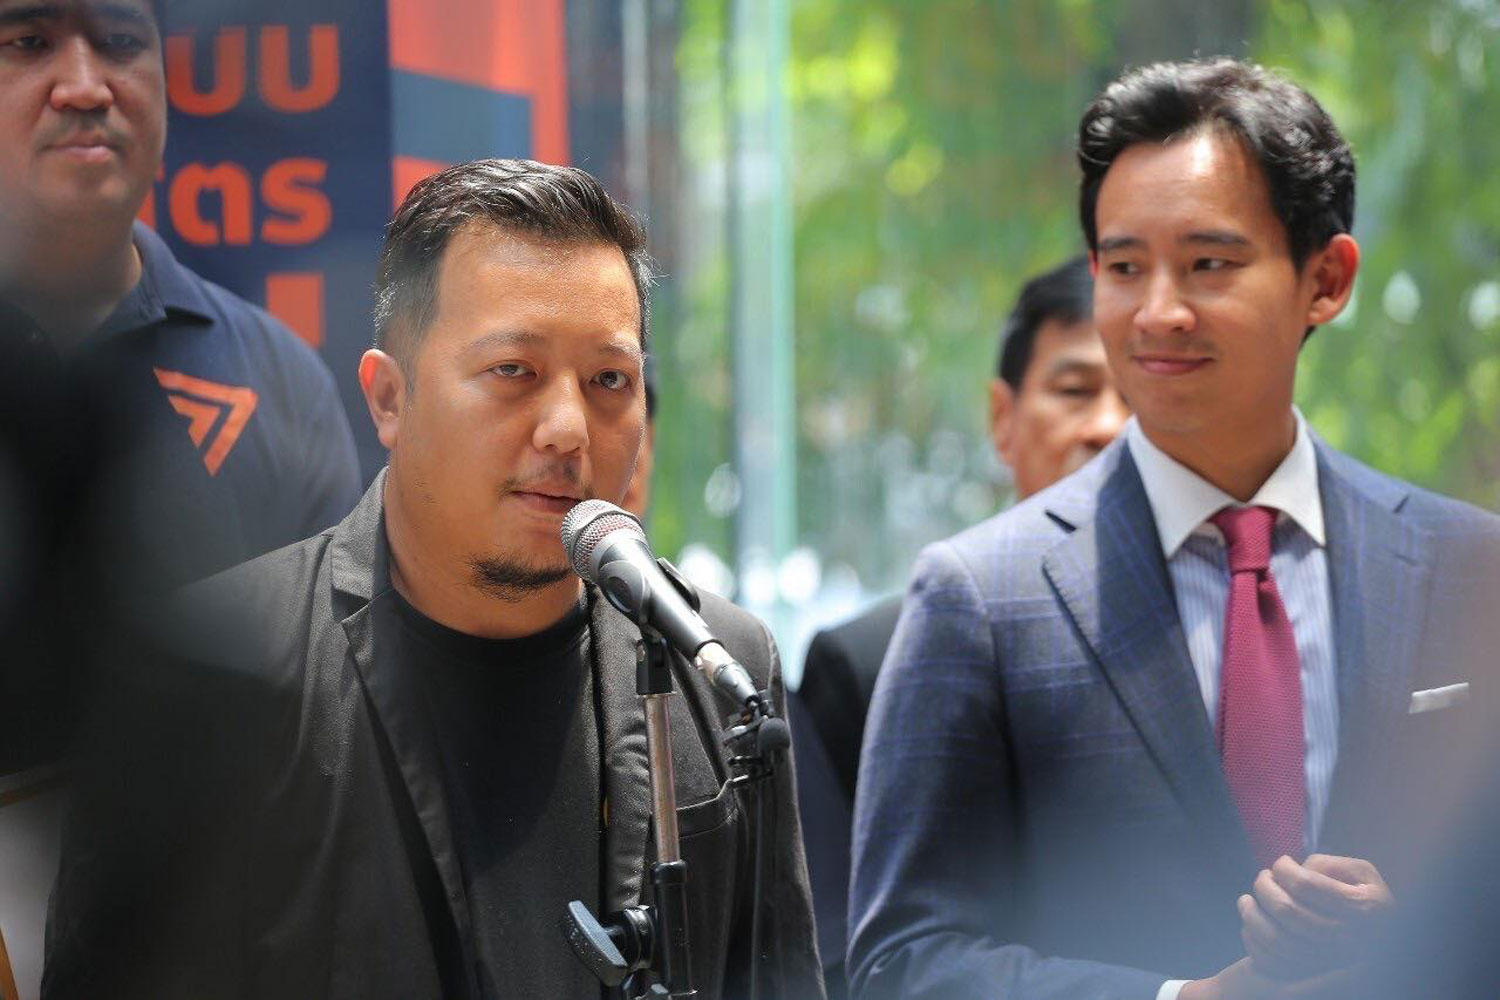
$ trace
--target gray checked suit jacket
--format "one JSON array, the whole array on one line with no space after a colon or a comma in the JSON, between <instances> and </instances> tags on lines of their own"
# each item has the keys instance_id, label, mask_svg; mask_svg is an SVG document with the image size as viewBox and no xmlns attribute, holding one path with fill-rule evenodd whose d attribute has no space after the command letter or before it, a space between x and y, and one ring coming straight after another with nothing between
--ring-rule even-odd
<instances>
[{"instance_id":1,"label":"gray checked suit jacket","mask_svg":"<svg viewBox=\"0 0 1500 1000\"><path fill-rule=\"evenodd\" d=\"M1235 899L1252 885L1256 866L1221 770L1144 488L1127 446L1118 441L1086 468L1011 510L923 552L875 694L866 734L855 814L848 968L858 997L1151 1000L1165 979L1208 976L1243 955ZM1326 524L1340 716L1338 761L1319 850L1374 860L1396 891L1421 872L1424 838L1448 818L1465 785L1463 742L1488 714L1500 578L1500 518L1380 475L1315 440ZM1476 697L1444 712L1408 715L1412 692L1468 681Z\"/></svg>"}]
</instances>

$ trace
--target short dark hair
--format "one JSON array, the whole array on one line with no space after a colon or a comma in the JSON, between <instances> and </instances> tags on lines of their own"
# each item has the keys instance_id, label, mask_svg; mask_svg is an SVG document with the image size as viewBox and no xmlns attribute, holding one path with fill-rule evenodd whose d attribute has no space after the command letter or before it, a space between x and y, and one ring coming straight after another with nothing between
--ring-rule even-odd
<instances>
[{"instance_id":1,"label":"short dark hair","mask_svg":"<svg viewBox=\"0 0 1500 1000\"><path fill-rule=\"evenodd\" d=\"M1024 285L1015 305L1002 328L997 373L1012 389L1019 391L1033 354L1036 337L1041 327L1049 321L1072 325L1092 318L1093 280L1086 257L1080 255L1029 281Z\"/></svg>"},{"instance_id":2,"label":"short dark hair","mask_svg":"<svg viewBox=\"0 0 1500 1000\"><path fill-rule=\"evenodd\" d=\"M1291 257L1299 269L1309 255L1352 227L1355 203L1355 163L1349 147L1322 106L1304 89L1263 67L1226 58L1154 64L1130 71L1108 86L1091 102L1080 123L1077 155L1083 174L1080 202L1081 221L1089 249L1097 251L1096 204L1104 176L1123 149L1138 143L1165 143L1212 127L1237 138L1261 166L1269 187L1272 206L1286 229Z\"/></svg>"},{"instance_id":3,"label":"short dark hair","mask_svg":"<svg viewBox=\"0 0 1500 1000\"><path fill-rule=\"evenodd\" d=\"M623 254L635 284L640 310L639 337L644 348L649 327L649 291L653 278L643 228L630 211L612 198L594 177L580 169L513 159L482 159L449 167L418 182L409 192L387 226L375 283L374 344L408 366L436 309L437 273L444 250L457 231L471 223L490 224L502 230L564 244L598 244L616 246Z\"/></svg>"},{"instance_id":4,"label":"short dark hair","mask_svg":"<svg viewBox=\"0 0 1500 1000\"><path fill-rule=\"evenodd\" d=\"M647 418L648 422L654 421L656 413L658 395L657 390L657 379L654 357L648 354L644 365L643 382Z\"/></svg>"}]
</instances>

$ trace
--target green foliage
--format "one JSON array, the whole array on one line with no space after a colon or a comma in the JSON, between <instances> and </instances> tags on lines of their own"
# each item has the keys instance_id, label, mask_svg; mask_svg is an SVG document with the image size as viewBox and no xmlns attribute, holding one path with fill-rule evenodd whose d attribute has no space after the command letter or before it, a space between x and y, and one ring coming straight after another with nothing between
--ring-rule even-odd
<instances>
[{"instance_id":1,"label":"green foliage","mask_svg":"<svg viewBox=\"0 0 1500 1000\"><path fill-rule=\"evenodd\" d=\"M1312 422L1333 442L1387 472L1491 508L1500 508L1500 286L1500 135L1490 124L1500 120L1500 5L1440 0L1391 4L1375 0L1276 0L1259 9L1253 54L1303 83L1325 104L1353 146L1360 174L1356 234L1364 252L1353 315L1313 337L1302 361L1298 398Z\"/></svg>"},{"instance_id":2,"label":"green foliage","mask_svg":"<svg viewBox=\"0 0 1500 1000\"><path fill-rule=\"evenodd\" d=\"M675 66L679 75L680 153L689 183L677 196L684 203L678 266L662 280L672 293L655 297L652 348L660 392L657 419L655 486L650 514L653 542L661 554L675 557L689 541L708 545L726 559L731 558L733 521L705 503L705 487L717 467L729 461L733 451L731 353L726 324L729 270L721 193L713 191L711 180L722 171L727 148L722 48L725 32L723 0L687 0L682 11Z\"/></svg>"},{"instance_id":3,"label":"green foliage","mask_svg":"<svg viewBox=\"0 0 1500 1000\"><path fill-rule=\"evenodd\" d=\"M804 537L827 557L850 562L867 582L888 585L902 578L916 547L995 509L1004 490L983 433L985 386L994 369L999 328L1022 279L1081 249L1071 175L1076 117L1106 67L1113 5L1085 0L978 4L961 0L850 2L808 0L795 6L790 94L794 121L799 436L799 524ZM873 534L891 544L874 548L859 543Z\"/></svg>"}]
</instances>

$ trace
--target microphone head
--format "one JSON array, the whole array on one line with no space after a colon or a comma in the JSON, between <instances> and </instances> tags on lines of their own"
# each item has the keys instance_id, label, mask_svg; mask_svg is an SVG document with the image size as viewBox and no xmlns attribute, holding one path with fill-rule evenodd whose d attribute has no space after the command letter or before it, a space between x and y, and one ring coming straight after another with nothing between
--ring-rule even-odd
<instances>
[{"instance_id":1,"label":"microphone head","mask_svg":"<svg viewBox=\"0 0 1500 1000\"><path fill-rule=\"evenodd\" d=\"M584 579L595 583L592 558L597 546L612 532L622 529L629 530L645 544L646 538L643 528L635 517L621 508L604 500L591 499L582 501L575 505L564 518L560 531L561 542L575 572Z\"/></svg>"},{"instance_id":2,"label":"microphone head","mask_svg":"<svg viewBox=\"0 0 1500 1000\"><path fill-rule=\"evenodd\" d=\"M786 720L773 716L762 720L756 735L756 750L762 756L789 748L792 741L790 730Z\"/></svg>"}]
</instances>

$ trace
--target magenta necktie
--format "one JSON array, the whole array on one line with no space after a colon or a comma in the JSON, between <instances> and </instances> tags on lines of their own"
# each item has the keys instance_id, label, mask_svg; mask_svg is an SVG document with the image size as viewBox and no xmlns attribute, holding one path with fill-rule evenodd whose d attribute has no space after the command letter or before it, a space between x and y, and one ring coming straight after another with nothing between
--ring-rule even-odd
<instances>
[{"instance_id":1,"label":"magenta necktie","mask_svg":"<svg viewBox=\"0 0 1500 1000\"><path fill-rule=\"evenodd\" d=\"M1265 507L1225 508L1211 519L1225 537L1231 578L1225 620L1217 728L1222 767L1260 867L1268 867L1283 854L1302 859L1306 803L1304 722L1300 665L1292 627L1270 569L1271 540L1276 511Z\"/></svg>"}]
</instances>

